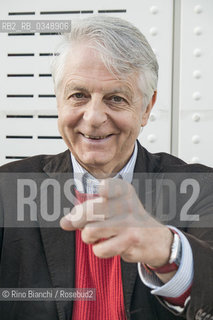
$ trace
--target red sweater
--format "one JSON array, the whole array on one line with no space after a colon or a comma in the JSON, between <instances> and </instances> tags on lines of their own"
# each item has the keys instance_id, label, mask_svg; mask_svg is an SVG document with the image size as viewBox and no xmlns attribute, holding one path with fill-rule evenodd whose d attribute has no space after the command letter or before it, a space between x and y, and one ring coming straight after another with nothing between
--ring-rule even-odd
<instances>
[{"instance_id":1,"label":"red sweater","mask_svg":"<svg viewBox=\"0 0 213 320\"><path fill-rule=\"evenodd\" d=\"M92 245L85 244L81 239L81 231L77 229L76 233L75 256L75 288L96 288L96 301L88 301L78 300L74 301L72 320L122 320L126 319L124 305L121 271L120 256L106 259L97 258L94 254L92 249ZM76 191L76 196L79 202L82 202L94 196L88 195L83 195Z\"/></svg>"}]
</instances>

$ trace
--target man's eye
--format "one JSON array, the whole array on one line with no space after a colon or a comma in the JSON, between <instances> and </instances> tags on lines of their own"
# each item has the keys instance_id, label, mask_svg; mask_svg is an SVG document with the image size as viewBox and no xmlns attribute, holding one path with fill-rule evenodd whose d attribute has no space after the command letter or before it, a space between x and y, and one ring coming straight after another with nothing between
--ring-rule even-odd
<instances>
[{"instance_id":1,"label":"man's eye","mask_svg":"<svg viewBox=\"0 0 213 320\"><path fill-rule=\"evenodd\" d=\"M70 98L78 99L82 99L85 98L85 94L84 94L80 92L76 93L75 93L70 96Z\"/></svg>"},{"instance_id":2,"label":"man's eye","mask_svg":"<svg viewBox=\"0 0 213 320\"><path fill-rule=\"evenodd\" d=\"M125 99L119 96L113 96L109 99L113 102L117 102L115 103L124 102L125 102Z\"/></svg>"}]
</instances>

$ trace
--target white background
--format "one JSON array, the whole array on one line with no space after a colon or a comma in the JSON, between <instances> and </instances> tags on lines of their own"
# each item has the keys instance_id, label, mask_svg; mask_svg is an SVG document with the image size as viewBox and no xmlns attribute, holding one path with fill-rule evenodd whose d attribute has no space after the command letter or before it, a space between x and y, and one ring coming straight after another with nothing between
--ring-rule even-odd
<instances>
[{"instance_id":1,"label":"white background","mask_svg":"<svg viewBox=\"0 0 213 320\"><path fill-rule=\"evenodd\" d=\"M62 0L57 2L38 0L36 2L8 0L0 2L0 20L18 20L65 19L81 18L93 14L98 14L102 10L110 11L103 14L120 16L134 23L145 35L156 53L160 67L157 102L150 119L149 123L140 136L141 143L152 152L162 151L172 153L189 162L199 162L213 167L213 153L212 149L213 135L213 90L211 77L213 69L213 0L141 0L124 1L116 0L101 1L93 0L79 0L75 2ZM33 35L10 35L0 32L0 164L33 155L43 153L49 154L64 151L66 147L57 130L57 117L56 102L53 90L52 79L50 75L49 62L59 40L59 35L41 35L37 32ZM17 97L17 95L25 95L25 97Z\"/></svg>"}]
</instances>

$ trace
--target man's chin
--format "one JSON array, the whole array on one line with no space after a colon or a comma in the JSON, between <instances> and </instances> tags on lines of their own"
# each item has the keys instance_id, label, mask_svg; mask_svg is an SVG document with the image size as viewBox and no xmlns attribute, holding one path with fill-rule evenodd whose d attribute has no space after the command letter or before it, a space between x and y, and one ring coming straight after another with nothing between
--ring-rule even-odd
<instances>
[{"instance_id":1,"label":"man's chin","mask_svg":"<svg viewBox=\"0 0 213 320\"><path fill-rule=\"evenodd\" d=\"M91 159L85 160L85 159L81 161L81 163L83 166L92 167L100 168L101 167L108 166L106 165L110 162L106 161L106 159L100 159L96 158L98 159L93 159L89 160Z\"/></svg>"},{"instance_id":2,"label":"man's chin","mask_svg":"<svg viewBox=\"0 0 213 320\"><path fill-rule=\"evenodd\" d=\"M99 169L101 171L106 171L108 167L108 166L112 159L110 158L111 159L106 158L106 155L101 155L101 156L96 154L90 157L84 158L86 157L79 158L77 159L80 164L88 171L90 172L94 172L94 170L97 170L98 173Z\"/></svg>"}]
</instances>

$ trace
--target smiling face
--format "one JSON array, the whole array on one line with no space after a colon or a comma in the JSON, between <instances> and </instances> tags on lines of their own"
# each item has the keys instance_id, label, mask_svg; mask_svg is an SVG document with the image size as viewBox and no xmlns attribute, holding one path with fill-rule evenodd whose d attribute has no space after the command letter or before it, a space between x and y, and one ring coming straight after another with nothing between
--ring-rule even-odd
<instances>
[{"instance_id":1,"label":"smiling face","mask_svg":"<svg viewBox=\"0 0 213 320\"><path fill-rule=\"evenodd\" d=\"M59 130L66 144L79 163L88 171L93 175L100 178L109 176L113 173L117 173L127 162L133 151L135 141L139 133L141 125L146 125L150 112L156 98L153 98L147 109L143 111L142 104L142 94L138 86L138 78L136 73L123 79L119 79L107 70L102 61L98 53L84 44L76 44L68 55L66 61L64 68L64 76L62 81L56 94L58 107L58 122Z\"/></svg>"}]
</instances>

